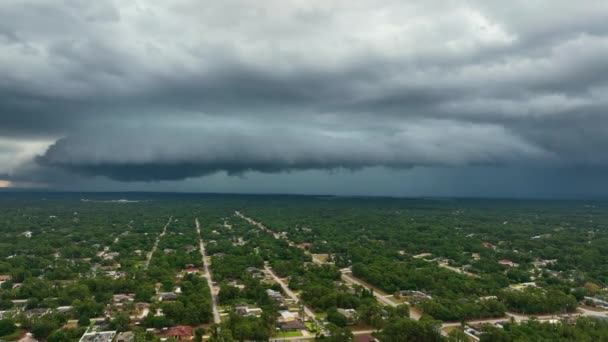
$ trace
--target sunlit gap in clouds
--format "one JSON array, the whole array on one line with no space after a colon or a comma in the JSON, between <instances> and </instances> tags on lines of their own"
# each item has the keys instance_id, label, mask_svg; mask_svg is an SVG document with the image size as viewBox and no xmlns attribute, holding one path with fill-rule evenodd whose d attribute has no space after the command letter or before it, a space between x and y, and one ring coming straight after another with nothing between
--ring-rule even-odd
<instances>
[{"instance_id":1,"label":"sunlit gap in clouds","mask_svg":"<svg viewBox=\"0 0 608 342\"><path fill-rule=\"evenodd\" d=\"M48 185L43 183L23 182L16 182L5 180L0 179L0 188L44 188L48 187Z\"/></svg>"}]
</instances>

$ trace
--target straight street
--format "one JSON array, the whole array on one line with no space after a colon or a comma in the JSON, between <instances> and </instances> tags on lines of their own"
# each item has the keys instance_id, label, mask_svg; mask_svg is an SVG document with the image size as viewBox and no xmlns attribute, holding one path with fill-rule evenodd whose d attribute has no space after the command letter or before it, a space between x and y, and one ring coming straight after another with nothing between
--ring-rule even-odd
<instances>
[{"instance_id":1,"label":"straight street","mask_svg":"<svg viewBox=\"0 0 608 342\"><path fill-rule=\"evenodd\" d=\"M286 283L273 272L272 268L265 264L264 269L266 274L271 276L281 287L286 294L295 302L303 306L304 313L308 317L313 321L314 321L324 334L328 334L324 327L317 319L313 311L309 309L306 305L304 305L297 295L290 289Z\"/></svg>"},{"instance_id":2,"label":"straight street","mask_svg":"<svg viewBox=\"0 0 608 342\"><path fill-rule=\"evenodd\" d=\"M172 220L172 215L164 227L163 230L156 239L153 247L151 251L149 252L148 252L144 266L144 269L148 269L151 259L153 255L156 251L158 247L160 239L166 234L166 231L168 227Z\"/></svg>"},{"instance_id":3,"label":"straight street","mask_svg":"<svg viewBox=\"0 0 608 342\"><path fill-rule=\"evenodd\" d=\"M198 218L195 219L196 230L199 236L199 243L204 269L205 278L206 278L211 295L214 323L218 324L222 322L221 321L217 303L217 295L214 290L212 278L208 261L205 248L204 243L200 229L200 224Z\"/></svg>"}]
</instances>

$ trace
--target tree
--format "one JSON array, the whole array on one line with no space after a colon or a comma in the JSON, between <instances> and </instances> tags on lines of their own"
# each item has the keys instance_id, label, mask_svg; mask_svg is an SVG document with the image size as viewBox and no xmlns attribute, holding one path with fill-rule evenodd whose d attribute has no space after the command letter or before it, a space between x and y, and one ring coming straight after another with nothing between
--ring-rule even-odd
<instances>
[{"instance_id":1,"label":"tree","mask_svg":"<svg viewBox=\"0 0 608 342\"><path fill-rule=\"evenodd\" d=\"M117 330L119 332L123 332L128 330L129 329L130 319L129 317L126 313L122 312L118 314L111 320L110 326L113 330Z\"/></svg>"},{"instance_id":2,"label":"tree","mask_svg":"<svg viewBox=\"0 0 608 342\"><path fill-rule=\"evenodd\" d=\"M31 331L35 338L40 339L46 339L52 332L60 327L60 322L53 319L50 315L46 315L33 322Z\"/></svg>"},{"instance_id":3,"label":"tree","mask_svg":"<svg viewBox=\"0 0 608 342\"><path fill-rule=\"evenodd\" d=\"M382 308L375 300L369 300L366 304L359 306L359 317L361 321L372 326L377 329L381 328L384 324ZM409 308L407 312L409 318ZM403 310L402 308L398 310Z\"/></svg>"},{"instance_id":4,"label":"tree","mask_svg":"<svg viewBox=\"0 0 608 342\"><path fill-rule=\"evenodd\" d=\"M511 340L508 334L505 330L491 327L493 328L488 328L488 330L484 332L485 333L480 336L480 342L510 342Z\"/></svg>"},{"instance_id":5,"label":"tree","mask_svg":"<svg viewBox=\"0 0 608 342\"><path fill-rule=\"evenodd\" d=\"M90 317L86 315L83 315L79 317L78 323L79 327L87 327L91 324Z\"/></svg>"},{"instance_id":6,"label":"tree","mask_svg":"<svg viewBox=\"0 0 608 342\"><path fill-rule=\"evenodd\" d=\"M202 342L204 334L205 334L205 329L201 328L197 328L195 331L194 341L197 342Z\"/></svg>"},{"instance_id":7,"label":"tree","mask_svg":"<svg viewBox=\"0 0 608 342\"><path fill-rule=\"evenodd\" d=\"M383 331L381 340L384 342L400 342L404 341L413 342L438 342L442 341L442 337L433 321L417 321L407 318L402 318L400 319L391 319L386 325Z\"/></svg>"},{"instance_id":8,"label":"tree","mask_svg":"<svg viewBox=\"0 0 608 342\"><path fill-rule=\"evenodd\" d=\"M239 298L240 294L240 292L239 288L232 286L229 285L225 283L220 284L220 288L218 296L219 302L222 304L228 304L233 300Z\"/></svg>"},{"instance_id":9,"label":"tree","mask_svg":"<svg viewBox=\"0 0 608 342\"><path fill-rule=\"evenodd\" d=\"M153 286L150 284L143 284L136 289L135 296L134 300L138 302L149 302L155 294L155 290Z\"/></svg>"},{"instance_id":10,"label":"tree","mask_svg":"<svg viewBox=\"0 0 608 342\"><path fill-rule=\"evenodd\" d=\"M344 327L347 325L348 321L346 317L335 309L331 309L327 311L327 321L334 324L339 327Z\"/></svg>"},{"instance_id":11,"label":"tree","mask_svg":"<svg viewBox=\"0 0 608 342\"><path fill-rule=\"evenodd\" d=\"M0 300L0 310L7 310L13 307L14 305L14 304L11 300L7 299L3 299L5 300Z\"/></svg>"},{"instance_id":12,"label":"tree","mask_svg":"<svg viewBox=\"0 0 608 342\"><path fill-rule=\"evenodd\" d=\"M72 342L77 340L81 337L85 330L84 328L79 328L77 329L58 329L52 332L49 336L47 340L49 342Z\"/></svg>"},{"instance_id":13,"label":"tree","mask_svg":"<svg viewBox=\"0 0 608 342\"><path fill-rule=\"evenodd\" d=\"M348 342L353 341L354 337L351 330L347 328L343 327L340 327L333 324L329 324L328 328L330 335L326 340L332 342Z\"/></svg>"},{"instance_id":14,"label":"tree","mask_svg":"<svg viewBox=\"0 0 608 342\"><path fill-rule=\"evenodd\" d=\"M16 330L16 326L15 325L12 321L4 319L2 320L0 320L0 336L3 336L8 335L12 333Z\"/></svg>"},{"instance_id":15,"label":"tree","mask_svg":"<svg viewBox=\"0 0 608 342\"><path fill-rule=\"evenodd\" d=\"M448 342L469 342L470 340L469 336L463 331L459 329L453 329L448 335Z\"/></svg>"}]
</instances>

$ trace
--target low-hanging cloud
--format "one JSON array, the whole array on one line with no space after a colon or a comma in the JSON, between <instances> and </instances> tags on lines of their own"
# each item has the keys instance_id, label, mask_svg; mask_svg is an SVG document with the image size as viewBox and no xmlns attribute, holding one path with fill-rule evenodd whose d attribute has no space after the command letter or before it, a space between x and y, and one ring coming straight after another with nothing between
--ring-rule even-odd
<instances>
[{"instance_id":1,"label":"low-hanging cloud","mask_svg":"<svg viewBox=\"0 0 608 342\"><path fill-rule=\"evenodd\" d=\"M241 174L248 171L273 172L316 169L357 169L376 166L403 168L415 166L460 166L470 164L494 164L549 158L544 151L521 141L498 126L479 124L462 124L446 121L441 122L423 120L400 127L394 127L391 133L379 132L338 130L334 131L300 127L295 128L279 127L268 128L260 125L229 127L172 128L148 126L138 129L111 129L104 133L95 132L62 138L54 144L42 155L37 158L38 163L45 166L53 166L83 174L106 176L121 181L173 180L200 176L224 170L230 174Z\"/></svg>"}]
</instances>

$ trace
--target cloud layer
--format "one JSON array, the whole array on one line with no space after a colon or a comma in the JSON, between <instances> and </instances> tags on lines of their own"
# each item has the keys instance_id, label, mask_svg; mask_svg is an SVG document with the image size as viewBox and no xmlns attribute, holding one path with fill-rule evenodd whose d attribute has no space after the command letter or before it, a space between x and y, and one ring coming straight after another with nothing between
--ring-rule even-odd
<instances>
[{"instance_id":1,"label":"cloud layer","mask_svg":"<svg viewBox=\"0 0 608 342\"><path fill-rule=\"evenodd\" d=\"M482 165L528 167L602 168L608 165L608 65L608 3L590 0L583 5L565 1L512 1L503 3L482 1L273 1L255 2L231 0L211 4L185 0L157 2L100 0L30 1L8 0L0 3L0 172L5 178L62 183L66 174L107 177L119 181L179 180L225 171L232 174L320 169L359 169L378 166L398 168Z\"/></svg>"}]
</instances>

